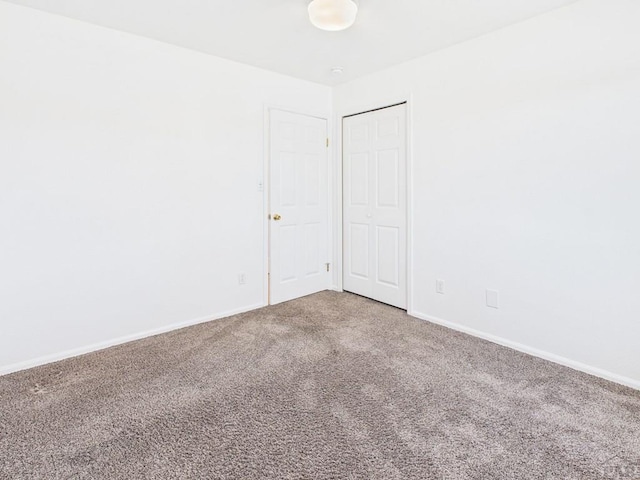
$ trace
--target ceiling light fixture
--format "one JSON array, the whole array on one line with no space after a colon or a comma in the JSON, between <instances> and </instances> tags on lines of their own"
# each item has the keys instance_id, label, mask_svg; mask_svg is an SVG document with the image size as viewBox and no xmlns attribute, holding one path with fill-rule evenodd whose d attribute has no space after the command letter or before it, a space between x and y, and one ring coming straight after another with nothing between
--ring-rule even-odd
<instances>
[{"instance_id":1,"label":"ceiling light fixture","mask_svg":"<svg viewBox=\"0 0 640 480\"><path fill-rule=\"evenodd\" d=\"M313 25L320 29L328 31L338 31L346 29L354 24L358 10L357 4L352 0L313 0L308 6L308 11L310 20Z\"/></svg>"}]
</instances>

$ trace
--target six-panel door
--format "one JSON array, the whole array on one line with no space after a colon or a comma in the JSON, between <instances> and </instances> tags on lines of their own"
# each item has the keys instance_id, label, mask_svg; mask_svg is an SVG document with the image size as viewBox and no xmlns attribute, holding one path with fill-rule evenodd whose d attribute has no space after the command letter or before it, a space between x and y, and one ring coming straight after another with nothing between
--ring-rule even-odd
<instances>
[{"instance_id":1,"label":"six-panel door","mask_svg":"<svg viewBox=\"0 0 640 480\"><path fill-rule=\"evenodd\" d=\"M327 120L278 110L270 110L270 117L270 249L270 303L275 304L324 290L329 287L329 274L326 267L328 261L328 189Z\"/></svg>"},{"instance_id":2,"label":"six-panel door","mask_svg":"<svg viewBox=\"0 0 640 480\"><path fill-rule=\"evenodd\" d=\"M343 118L343 289L401 308L407 308L407 246L407 239L406 104Z\"/></svg>"}]
</instances>

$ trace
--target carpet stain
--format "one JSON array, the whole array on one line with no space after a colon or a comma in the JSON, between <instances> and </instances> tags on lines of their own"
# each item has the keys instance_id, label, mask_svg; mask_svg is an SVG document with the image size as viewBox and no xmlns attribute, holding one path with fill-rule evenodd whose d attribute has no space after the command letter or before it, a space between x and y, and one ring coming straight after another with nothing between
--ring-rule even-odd
<instances>
[{"instance_id":1,"label":"carpet stain","mask_svg":"<svg viewBox=\"0 0 640 480\"><path fill-rule=\"evenodd\" d=\"M48 393L48 392L47 388L39 384L35 384L30 390L31 393L38 395L42 395Z\"/></svg>"}]
</instances>

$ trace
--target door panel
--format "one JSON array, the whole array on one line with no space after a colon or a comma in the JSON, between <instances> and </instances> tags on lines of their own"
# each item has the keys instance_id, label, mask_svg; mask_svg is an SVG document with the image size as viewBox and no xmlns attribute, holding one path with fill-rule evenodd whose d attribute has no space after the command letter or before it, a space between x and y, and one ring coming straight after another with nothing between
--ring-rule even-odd
<instances>
[{"instance_id":1,"label":"door panel","mask_svg":"<svg viewBox=\"0 0 640 480\"><path fill-rule=\"evenodd\" d=\"M281 189L279 193L280 195L280 205L283 207L295 207L296 201L296 177L295 173L296 165L296 158L294 153L286 152L279 152L278 154L280 165L280 183Z\"/></svg>"},{"instance_id":2,"label":"door panel","mask_svg":"<svg viewBox=\"0 0 640 480\"><path fill-rule=\"evenodd\" d=\"M368 206L369 200L369 159L368 154L355 154L350 157L350 193L349 197L351 206Z\"/></svg>"},{"instance_id":3,"label":"door panel","mask_svg":"<svg viewBox=\"0 0 640 480\"><path fill-rule=\"evenodd\" d=\"M399 228L391 227L377 226L377 253L376 257L377 265L377 272L376 281L389 286L399 288L399 273L398 269L400 261Z\"/></svg>"},{"instance_id":4,"label":"door panel","mask_svg":"<svg viewBox=\"0 0 640 480\"><path fill-rule=\"evenodd\" d=\"M317 180L321 177L320 168L322 160L321 155L306 155L306 178L305 187L306 205L312 207L316 207L319 205L320 197L320 186Z\"/></svg>"},{"instance_id":5,"label":"door panel","mask_svg":"<svg viewBox=\"0 0 640 480\"><path fill-rule=\"evenodd\" d=\"M280 259L280 274L279 279L281 283L293 281L296 279L296 268L295 261L296 259L294 255L286 255L286 252L295 252L296 245L296 229L295 225L284 225L279 228L278 236L279 244L278 255Z\"/></svg>"},{"instance_id":6,"label":"door panel","mask_svg":"<svg viewBox=\"0 0 640 480\"><path fill-rule=\"evenodd\" d=\"M327 130L326 120L277 110L270 110L270 207L271 215L269 233L269 259L270 273L269 277L270 303L275 304L327 289L330 278L326 268L328 260L328 169L326 140Z\"/></svg>"},{"instance_id":7,"label":"door panel","mask_svg":"<svg viewBox=\"0 0 640 480\"><path fill-rule=\"evenodd\" d=\"M398 150L389 150L377 153L377 207L386 207L399 208L399 166Z\"/></svg>"},{"instance_id":8,"label":"door panel","mask_svg":"<svg viewBox=\"0 0 640 480\"><path fill-rule=\"evenodd\" d=\"M351 252L349 266L350 264L350 274L363 279L368 280L369 276L369 225L361 224L351 223L350 228Z\"/></svg>"},{"instance_id":9,"label":"door panel","mask_svg":"<svg viewBox=\"0 0 640 480\"><path fill-rule=\"evenodd\" d=\"M309 223L304 226L305 232L305 251L306 255L305 274L306 277L321 274L321 262L323 263L319 257L320 247L320 239L323 234L320 223Z\"/></svg>"},{"instance_id":10,"label":"door panel","mask_svg":"<svg viewBox=\"0 0 640 480\"><path fill-rule=\"evenodd\" d=\"M407 234L406 105L396 106L345 118L343 122L343 232L344 290L363 295L402 308L406 308L407 289L406 252Z\"/></svg>"}]
</instances>

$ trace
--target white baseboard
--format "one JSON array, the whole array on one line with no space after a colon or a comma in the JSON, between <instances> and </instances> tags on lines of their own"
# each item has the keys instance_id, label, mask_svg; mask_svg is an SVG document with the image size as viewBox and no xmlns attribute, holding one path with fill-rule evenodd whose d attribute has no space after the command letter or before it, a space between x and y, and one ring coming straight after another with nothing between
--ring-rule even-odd
<instances>
[{"instance_id":1,"label":"white baseboard","mask_svg":"<svg viewBox=\"0 0 640 480\"><path fill-rule=\"evenodd\" d=\"M639 390L640 390L640 380L638 380L620 375L595 367L529 346L515 342L471 328L445 320L418 312L413 311L408 313L413 317L446 327L464 333L534 356L601 378Z\"/></svg>"},{"instance_id":2,"label":"white baseboard","mask_svg":"<svg viewBox=\"0 0 640 480\"><path fill-rule=\"evenodd\" d=\"M149 330L78 348L40 357L30 360L0 367L0 376L89 353L148 337L187 327L220 319L264 307L263 302L209 316L173 324L155 329ZM528 354L592 375L639 390L640 390L640 381L617 374L532 347L509 340L452 322L418 312L413 311L408 314L419 319L443 326ZM333 285L331 290L340 291Z\"/></svg>"},{"instance_id":3,"label":"white baseboard","mask_svg":"<svg viewBox=\"0 0 640 480\"><path fill-rule=\"evenodd\" d=\"M40 357L22 362L0 367L0 376L55 362L65 359L101 350L114 346L179 329L224 318L264 307L265 303L261 303L232 310L209 316L169 325L158 328L137 333L93 344L78 348Z\"/></svg>"}]
</instances>

